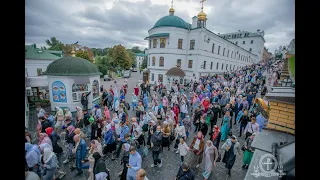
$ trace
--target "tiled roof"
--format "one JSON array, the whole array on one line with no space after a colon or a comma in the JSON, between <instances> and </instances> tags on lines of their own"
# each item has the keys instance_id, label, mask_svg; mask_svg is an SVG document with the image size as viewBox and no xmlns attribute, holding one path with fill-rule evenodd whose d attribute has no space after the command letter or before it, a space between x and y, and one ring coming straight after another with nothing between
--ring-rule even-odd
<instances>
[{"instance_id":1,"label":"tiled roof","mask_svg":"<svg viewBox=\"0 0 320 180\"><path fill-rule=\"evenodd\" d=\"M33 59L50 60L55 60L60 58L62 58L58 56L48 52L45 50L40 50L40 49L35 47L35 45L25 45L25 59ZM58 50L57 52L59 52Z\"/></svg>"}]
</instances>

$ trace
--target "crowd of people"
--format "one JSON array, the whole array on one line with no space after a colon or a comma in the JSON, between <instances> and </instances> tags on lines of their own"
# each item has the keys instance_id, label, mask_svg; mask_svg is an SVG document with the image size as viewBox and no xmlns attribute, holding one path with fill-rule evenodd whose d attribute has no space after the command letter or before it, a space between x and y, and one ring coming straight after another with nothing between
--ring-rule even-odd
<instances>
[{"instance_id":1,"label":"crowd of people","mask_svg":"<svg viewBox=\"0 0 320 180\"><path fill-rule=\"evenodd\" d=\"M116 85L112 85L109 90L103 89L101 96L101 102L88 109L88 93L83 94L81 101L83 107L76 106L77 114L73 117L68 108L62 109L57 106L55 116L38 107L38 113L39 120L35 136L31 136L30 132L25 132L25 145L26 177L30 179L38 179L42 178L46 180L59 179L63 178L66 174L61 167L61 163L70 164L71 171L76 170L75 177L83 174L83 169L87 169L89 180L95 180L110 179L110 172L106 165L105 160L109 158L113 160L119 159L124 169L118 174L121 180L147 179L145 170L141 169L142 159L147 157L150 151L153 159L152 168L162 168L164 161L159 157L160 153L175 153L180 155L180 166L175 179L194 179L196 170L202 165L202 175L205 180L209 178L217 163L224 163L229 175L237 156L243 151L243 169L248 169L254 150L251 144L256 134L262 131L268 122L266 116L259 111L255 102L256 95L260 92L262 96L266 94L266 84L270 82L270 78L266 81L265 71L271 74L271 82L276 83L279 76L277 72L281 65L281 61L275 68L270 64L256 64L218 75L208 75L192 80L188 86L183 86L174 80L170 86L164 86L160 81L152 85L144 82L134 87L130 104L128 100L128 85L126 81L118 92ZM243 136L245 142L242 146L237 140ZM134 111L135 116L129 117L129 110ZM185 141L189 138L193 139L190 144ZM173 144L173 151L169 150ZM267 104L267 99L262 97ZM221 119L221 124L216 123Z\"/></svg>"}]
</instances>

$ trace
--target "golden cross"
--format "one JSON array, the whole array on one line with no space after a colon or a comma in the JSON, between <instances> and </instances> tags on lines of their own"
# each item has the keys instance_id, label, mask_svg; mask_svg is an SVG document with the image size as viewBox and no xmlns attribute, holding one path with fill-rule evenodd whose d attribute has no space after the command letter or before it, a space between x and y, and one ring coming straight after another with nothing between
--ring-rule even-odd
<instances>
[{"instance_id":1,"label":"golden cross","mask_svg":"<svg viewBox=\"0 0 320 180\"><path fill-rule=\"evenodd\" d=\"M171 2L171 8L173 8L173 0Z\"/></svg>"},{"instance_id":2,"label":"golden cross","mask_svg":"<svg viewBox=\"0 0 320 180\"><path fill-rule=\"evenodd\" d=\"M199 2L203 4L202 5L201 9L203 10L203 5L204 1L205 1L207 0L202 0Z\"/></svg>"}]
</instances>

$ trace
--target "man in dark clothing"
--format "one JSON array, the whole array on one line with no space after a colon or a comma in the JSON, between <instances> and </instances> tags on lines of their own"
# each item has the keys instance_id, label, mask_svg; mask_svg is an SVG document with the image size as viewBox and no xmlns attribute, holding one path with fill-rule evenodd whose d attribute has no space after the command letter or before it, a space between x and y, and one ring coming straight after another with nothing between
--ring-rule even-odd
<instances>
[{"instance_id":1,"label":"man in dark clothing","mask_svg":"<svg viewBox=\"0 0 320 180\"><path fill-rule=\"evenodd\" d=\"M180 167L176 177L175 179L178 180L194 180L195 178L194 173L186 163L183 163L181 167Z\"/></svg>"},{"instance_id":2,"label":"man in dark clothing","mask_svg":"<svg viewBox=\"0 0 320 180\"><path fill-rule=\"evenodd\" d=\"M251 107L254 96L254 94L252 94L252 91L249 91L249 94L247 96L247 100L249 104L249 108L248 109L250 109L250 107Z\"/></svg>"},{"instance_id":3,"label":"man in dark clothing","mask_svg":"<svg viewBox=\"0 0 320 180\"><path fill-rule=\"evenodd\" d=\"M212 126L211 130L212 132L213 125L216 125L218 117L221 111L221 107L217 104L219 103L217 102L212 103L214 104L212 108L213 115L210 121L211 123L211 128Z\"/></svg>"},{"instance_id":4,"label":"man in dark clothing","mask_svg":"<svg viewBox=\"0 0 320 180\"><path fill-rule=\"evenodd\" d=\"M39 116L40 123L41 121L42 130L41 128L41 133L46 133L45 129L52 126L51 125L50 123L45 117L41 116L40 118Z\"/></svg>"},{"instance_id":5,"label":"man in dark clothing","mask_svg":"<svg viewBox=\"0 0 320 180\"><path fill-rule=\"evenodd\" d=\"M91 133L90 123L89 121L90 115L87 111L87 109L83 109L82 112L83 110L83 115L84 115L83 119L83 123L85 128L83 129L85 129L84 132L85 133L87 138L89 138Z\"/></svg>"},{"instance_id":6,"label":"man in dark clothing","mask_svg":"<svg viewBox=\"0 0 320 180\"><path fill-rule=\"evenodd\" d=\"M88 109L88 97L91 93L91 91L88 93L83 93L81 99L81 103L83 107L83 109Z\"/></svg>"},{"instance_id":7,"label":"man in dark clothing","mask_svg":"<svg viewBox=\"0 0 320 180\"><path fill-rule=\"evenodd\" d=\"M241 111L243 108L243 104L241 103L241 99L237 98L235 106L235 119L237 118L239 111ZM236 124L236 120L235 120L234 125Z\"/></svg>"},{"instance_id":8,"label":"man in dark clothing","mask_svg":"<svg viewBox=\"0 0 320 180\"><path fill-rule=\"evenodd\" d=\"M162 165L162 161L163 160L159 159L160 149L161 151L162 137L161 126L157 126L156 132L154 132L151 128L150 134L151 132L152 137L151 138L151 144L153 160L154 160L153 164L151 164L151 167L155 167L156 166L161 167Z\"/></svg>"},{"instance_id":9,"label":"man in dark clothing","mask_svg":"<svg viewBox=\"0 0 320 180\"><path fill-rule=\"evenodd\" d=\"M148 97L148 95L151 96L151 89L150 91L151 85L148 83L146 86L146 91L148 92L147 95Z\"/></svg>"},{"instance_id":10,"label":"man in dark clothing","mask_svg":"<svg viewBox=\"0 0 320 180\"><path fill-rule=\"evenodd\" d=\"M110 111L110 108L112 108L113 96L113 95L110 91L109 94L108 92L104 100L104 106L107 106Z\"/></svg>"},{"instance_id":11,"label":"man in dark clothing","mask_svg":"<svg viewBox=\"0 0 320 180\"><path fill-rule=\"evenodd\" d=\"M194 132L196 132L200 130L200 118L202 114L202 112L199 106L198 106L195 111L193 123L196 127Z\"/></svg>"}]
</instances>

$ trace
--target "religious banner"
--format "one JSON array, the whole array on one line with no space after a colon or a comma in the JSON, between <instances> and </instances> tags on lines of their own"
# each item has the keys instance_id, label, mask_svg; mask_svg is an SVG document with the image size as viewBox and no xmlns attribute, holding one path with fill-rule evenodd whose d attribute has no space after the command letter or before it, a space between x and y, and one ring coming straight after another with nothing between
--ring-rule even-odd
<instances>
[{"instance_id":1,"label":"religious banner","mask_svg":"<svg viewBox=\"0 0 320 180\"><path fill-rule=\"evenodd\" d=\"M53 81L52 88L52 92L53 102L61 102L65 103L67 102L66 91L65 85L60 81L55 81L54 83Z\"/></svg>"}]
</instances>

